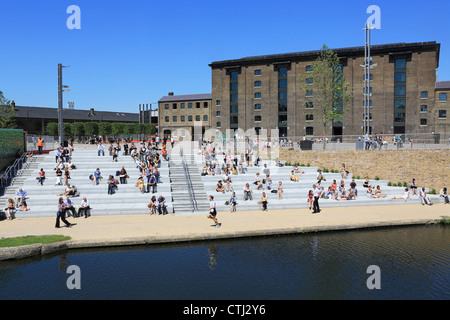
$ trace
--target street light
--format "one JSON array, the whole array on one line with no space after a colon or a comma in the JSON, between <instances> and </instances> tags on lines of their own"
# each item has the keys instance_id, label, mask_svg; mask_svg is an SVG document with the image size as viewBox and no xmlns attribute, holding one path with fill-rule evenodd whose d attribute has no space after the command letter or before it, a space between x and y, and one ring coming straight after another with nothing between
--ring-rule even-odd
<instances>
[{"instance_id":1,"label":"street light","mask_svg":"<svg viewBox=\"0 0 450 320\"><path fill-rule=\"evenodd\" d=\"M68 86L62 84L62 68L66 68L71 66L62 66L62 64L58 64L58 120L59 142L60 146L63 142L63 92L68 92L71 90L67 89L62 89L64 88L68 88Z\"/></svg>"}]
</instances>

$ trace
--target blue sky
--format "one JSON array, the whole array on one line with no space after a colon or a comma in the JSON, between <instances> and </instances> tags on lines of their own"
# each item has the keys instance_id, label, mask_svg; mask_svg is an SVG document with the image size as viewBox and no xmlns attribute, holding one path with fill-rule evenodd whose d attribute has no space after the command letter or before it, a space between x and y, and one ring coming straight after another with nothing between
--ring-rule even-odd
<instances>
[{"instance_id":1,"label":"blue sky","mask_svg":"<svg viewBox=\"0 0 450 320\"><path fill-rule=\"evenodd\" d=\"M324 44L331 48L338 48L364 45L363 25L369 16L365 10L372 4L381 8L381 29L372 32L372 44L435 41L441 43L440 63L438 81L450 80L450 35L448 28L450 0L408 1L356 0L352 1L232 0L225 1L211 0L172 1L64 0L1 0L0 31L3 46L0 55L0 90L18 105L49 107L57 107L57 63L72 66L64 70L64 84L69 85L71 92L64 94L64 107L69 100L75 102L75 108L109 111L138 112L139 104L156 102L170 91L179 94L211 93L211 71L208 64L214 61L241 58L247 56L317 50ZM81 30L69 30L65 24L70 15L65 12L71 4L81 8Z\"/></svg>"}]
</instances>

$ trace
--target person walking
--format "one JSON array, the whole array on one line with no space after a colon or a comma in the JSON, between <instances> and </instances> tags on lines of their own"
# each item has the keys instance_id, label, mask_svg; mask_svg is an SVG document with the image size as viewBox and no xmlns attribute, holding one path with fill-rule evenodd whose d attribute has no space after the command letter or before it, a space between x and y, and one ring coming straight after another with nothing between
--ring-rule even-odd
<instances>
[{"instance_id":1,"label":"person walking","mask_svg":"<svg viewBox=\"0 0 450 320\"><path fill-rule=\"evenodd\" d=\"M220 227L221 225L221 223L219 223L216 217L217 215L216 204L212 195L209 196L210 205L208 210L208 214L207 218L212 219L215 223L215 227Z\"/></svg>"},{"instance_id":2,"label":"person walking","mask_svg":"<svg viewBox=\"0 0 450 320\"><path fill-rule=\"evenodd\" d=\"M236 212L237 198L236 194L235 193L234 191L232 194L232 195L229 200L230 206L230 211L232 212Z\"/></svg>"},{"instance_id":3,"label":"person walking","mask_svg":"<svg viewBox=\"0 0 450 320\"><path fill-rule=\"evenodd\" d=\"M61 197L60 196L58 203L58 208L57 217L56 221L55 228L60 228L60 220L65 223L67 227L71 227L73 224L70 223L66 220L65 215L65 210L66 210L63 198Z\"/></svg>"},{"instance_id":4,"label":"person walking","mask_svg":"<svg viewBox=\"0 0 450 320\"><path fill-rule=\"evenodd\" d=\"M314 198L313 207L313 212L311 213L319 213L321 211L319 207L319 200L320 190L315 183L312 187L313 187L313 194Z\"/></svg>"}]
</instances>

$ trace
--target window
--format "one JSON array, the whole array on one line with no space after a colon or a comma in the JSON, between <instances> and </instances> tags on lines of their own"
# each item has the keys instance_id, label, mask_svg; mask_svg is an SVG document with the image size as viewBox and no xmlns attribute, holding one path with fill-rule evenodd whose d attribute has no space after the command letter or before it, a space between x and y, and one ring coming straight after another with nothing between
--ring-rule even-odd
<instances>
[{"instance_id":1,"label":"window","mask_svg":"<svg viewBox=\"0 0 450 320\"><path fill-rule=\"evenodd\" d=\"M221 122L217 122L216 125L216 127L220 128L221 126Z\"/></svg>"},{"instance_id":2,"label":"window","mask_svg":"<svg viewBox=\"0 0 450 320\"><path fill-rule=\"evenodd\" d=\"M394 92L395 96L406 96L406 86L395 86L395 88Z\"/></svg>"},{"instance_id":3,"label":"window","mask_svg":"<svg viewBox=\"0 0 450 320\"><path fill-rule=\"evenodd\" d=\"M313 78L307 78L306 80L306 84L312 85L314 81Z\"/></svg>"},{"instance_id":4,"label":"window","mask_svg":"<svg viewBox=\"0 0 450 320\"><path fill-rule=\"evenodd\" d=\"M231 114L238 113L238 105L231 105L230 108L230 112Z\"/></svg>"},{"instance_id":5,"label":"window","mask_svg":"<svg viewBox=\"0 0 450 320\"><path fill-rule=\"evenodd\" d=\"M439 101L442 102L446 102L447 100L447 93L439 93Z\"/></svg>"},{"instance_id":6,"label":"window","mask_svg":"<svg viewBox=\"0 0 450 320\"><path fill-rule=\"evenodd\" d=\"M238 123L238 116L231 116L230 119L230 124L234 124L237 125Z\"/></svg>"},{"instance_id":7,"label":"window","mask_svg":"<svg viewBox=\"0 0 450 320\"><path fill-rule=\"evenodd\" d=\"M256 99L260 99L261 97L261 92L255 92L254 97Z\"/></svg>"},{"instance_id":8,"label":"window","mask_svg":"<svg viewBox=\"0 0 450 320\"><path fill-rule=\"evenodd\" d=\"M421 91L421 99L427 99L428 97L428 91Z\"/></svg>"},{"instance_id":9,"label":"window","mask_svg":"<svg viewBox=\"0 0 450 320\"><path fill-rule=\"evenodd\" d=\"M278 124L281 125L286 125L287 123L287 115L279 115L278 120Z\"/></svg>"},{"instance_id":10,"label":"window","mask_svg":"<svg viewBox=\"0 0 450 320\"><path fill-rule=\"evenodd\" d=\"M406 59L396 59L395 62L395 69L405 69L406 67Z\"/></svg>"},{"instance_id":11,"label":"window","mask_svg":"<svg viewBox=\"0 0 450 320\"><path fill-rule=\"evenodd\" d=\"M279 88L287 88L287 79L280 79L279 82Z\"/></svg>"},{"instance_id":12,"label":"window","mask_svg":"<svg viewBox=\"0 0 450 320\"><path fill-rule=\"evenodd\" d=\"M236 82L231 82L230 85L230 91L238 91L238 83Z\"/></svg>"},{"instance_id":13,"label":"window","mask_svg":"<svg viewBox=\"0 0 450 320\"><path fill-rule=\"evenodd\" d=\"M261 104L255 104L254 107L255 110L261 110L262 107Z\"/></svg>"},{"instance_id":14,"label":"window","mask_svg":"<svg viewBox=\"0 0 450 320\"><path fill-rule=\"evenodd\" d=\"M396 99L394 102L394 109L397 111L405 111L406 107L406 100L402 99Z\"/></svg>"},{"instance_id":15,"label":"window","mask_svg":"<svg viewBox=\"0 0 450 320\"><path fill-rule=\"evenodd\" d=\"M421 120L420 118L420 125L423 126L427 126L427 119L422 118Z\"/></svg>"},{"instance_id":16,"label":"window","mask_svg":"<svg viewBox=\"0 0 450 320\"><path fill-rule=\"evenodd\" d=\"M373 105L373 100L369 100L369 104L368 102L369 107L372 107ZM367 101L364 101L364 103L367 107Z\"/></svg>"},{"instance_id":17,"label":"window","mask_svg":"<svg viewBox=\"0 0 450 320\"><path fill-rule=\"evenodd\" d=\"M254 87L261 87L261 81L255 81L254 83Z\"/></svg>"},{"instance_id":18,"label":"window","mask_svg":"<svg viewBox=\"0 0 450 320\"><path fill-rule=\"evenodd\" d=\"M398 123L402 123L405 122L406 114L407 113L394 113L394 122Z\"/></svg>"},{"instance_id":19,"label":"window","mask_svg":"<svg viewBox=\"0 0 450 320\"><path fill-rule=\"evenodd\" d=\"M308 136L312 136L314 135L314 131L313 127L306 127L305 129L307 137Z\"/></svg>"},{"instance_id":20,"label":"window","mask_svg":"<svg viewBox=\"0 0 450 320\"><path fill-rule=\"evenodd\" d=\"M165 116L165 121L166 123L170 122L170 117L169 116Z\"/></svg>"},{"instance_id":21,"label":"window","mask_svg":"<svg viewBox=\"0 0 450 320\"><path fill-rule=\"evenodd\" d=\"M313 121L314 120L314 116L311 114L306 114L306 121Z\"/></svg>"},{"instance_id":22,"label":"window","mask_svg":"<svg viewBox=\"0 0 450 320\"><path fill-rule=\"evenodd\" d=\"M306 96L308 97L312 97L313 95L313 90L306 90Z\"/></svg>"},{"instance_id":23,"label":"window","mask_svg":"<svg viewBox=\"0 0 450 320\"><path fill-rule=\"evenodd\" d=\"M165 104L165 109L169 109L169 104Z\"/></svg>"},{"instance_id":24,"label":"window","mask_svg":"<svg viewBox=\"0 0 450 320\"><path fill-rule=\"evenodd\" d=\"M200 121L200 115L196 115L195 117L195 121Z\"/></svg>"},{"instance_id":25,"label":"window","mask_svg":"<svg viewBox=\"0 0 450 320\"><path fill-rule=\"evenodd\" d=\"M231 94L230 97L230 101L233 102L238 102L238 94Z\"/></svg>"},{"instance_id":26,"label":"window","mask_svg":"<svg viewBox=\"0 0 450 320\"><path fill-rule=\"evenodd\" d=\"M177 103L173 103L173 107L171 108L176 109L177 109Z\"/></svg>"},{"instance_id":27,"label":"window","mask_svg":"<svg viewBox=\"0 0 450 320\"><path fill-rule=\"evenodd\" d=\"M201 104L200 106L200 102L196 102L196 108L200 108Z\"/></svg>"},{"instance_id":28,"label":"window","mask_svg":"<svg viewBox=\"0 0 450 320\"><path fill-rule=\"evenodd\" d=\"M261 70L260 69L256 69L255 71L254 69L254 75L257 76L261 75Z\"/></svg>"},{"instance_id":29,"label":"window","mask_svg":"<svg viewBox=\"0 0 450 320\"><path fill-rule=\"evenodd\" d=\"M374 80L373 79L373 74L370 74L370 78L369 77L369 75L365 74L363 76L363 81L368 79L370 79L370 81Z\"/></svg>"},{"instance_id":30,"label":"window","mask_svg":"<svg viewBox=\"0 0 450 320\"><path fill-rule=\"evenodd\" d=\"M172 120L173 122L177 122L177 116L173 116Z\"/></svg>"},{"instance_id":31,"label":"window","mask_svg":"<svg viewBox=\"0 0 450 320\"><path fill-rule=\"evenodd\" d=\"M193 116L191 115L188 116L188 121L193 121Z\"/></svg>"},{"instance_id":32,"label":"window","mask_svg":"<svg viewBox=\"0 0 450 320\"><path fill-rule=\"evenodd\" d=\"M308 72L313 72L314 70L313 66L312 65L308 65L307 67L306 65L305 71Z\"/></svg>"},{"instance_id":33,"label":"window","mask_svg":"<svg viewBox=\"0 0 450 320\"><path fill-rule=\"evenodd\" d=\"M192 108L192 103L188 103L188 108Z\"/></svg>"},{"instance_id":34,"label":"window","mask_svg":"<svg viewBox=\"0 0 450 320\"><path fill-rule=\"evenodd\" d=\"M221 106L221 100L216 100L216 106Z\"/></svg>"},{"instance_id":35,"label":"window","mask_svg":"<svg viewBox=\"0 0 450 320\"><path fill-rule=\"evenodd\" d=\"M233 80L237 80L238 78L238 72L234 71L235 72L231 72L230 75L230 79Z\"/></svg>"},{"instance_id":36,"label":"window","mask_svg":"<svg viewBox=\"0 0 450 320\"><path fill-rule=\"evenodd\" d=\"M203 115L203 121L206 122L208 121L208 115Z\"/></svg>"},{"instance_id":37,"label":"window","mask_svg":"<svg viewBox=\"0 0 450 320\"><path fill-rule=\"evenodd\" d=\"M282 67L281 69L280 67L278 71L279 77L287 77L287 68L285 67Z\"/></svg>"},{"instance_id":38,"label":"window","mask_svg":"<svg viewBox=\"0 0 450 320\"><path fill-rule=\"evenodd\" d=\"M216 111L216 117L220 117L221 115L221 111Z\"/></svg>"},{"instance_id":39,"label":"window","mask_svg":"<svg viewBox=\"0 0 450 320\"><path fill-rule=\"evenodd\" d=\"M255 116L254 119L255 122L261 122L262 117L258 115L259 116Z\"/></svg>"},{"instance_id":40,"label":"window","mask_svg":"<svg viewBox=\"0 0 450 320\"><path fill-rule=\"evenodd\" d=\"M420 112L427 112L427 105L421 105L420 108Z\"/></svg>"},{"instance_id":41,"label":"window","mask_svg":"<svg viewBox=\"0 0 450 320\"><path fill-rule=\"evenodd\" d=\"M205 108L208 108L208 102L205 101L203 104L204 109Z\"/></svg>"},{"instance_id":42,"label":"window","mask_svg":"<svg viewBox=\"0 0 450 320\"><path fill-rule=\"evenodd\" d=\"M440 119L444 119L447 118L447 111L445 110L439 110L438 112L438 116Z\"/></svg>"},{"instance_id":43,"label":"window","mask_svg":"<svg viewBox=\"0 0 450 320\"><path fill-rule=\"evenodd\" d=\"M185 122L185 116L180 116L180 120L181 122Z\"/></svg>"},{"instance_id":44,"label":"window","mask_svg":"<svg viewBox=\"0 0 450 320\"><path fill-rule=\"evenodd\" d=\"M185 103L181 103L180 106L181 109L185 109Z\"/></svg>"},{"instance_id":45,"label":"window","mask_svg":"<svg viewBox=\"0 0 450 320\"><path fill-rule=\"evenodd\" d=\"M279 94L279 100L287 100L287 91L280 91Z\"/></svg>"},{"instance_id":46,"label":"window","mask_svg":"<svg viewBox=\"0 0 450 320\"><path fill-rule=\"evenodd\" d=\"M315 108L314 107L314 103L312 101L308 101L308 103L307 101L305 107L309 109Z\"/></svg>"},{"instance_id":47,"label":"window","mask_svg":"<svg viewBox=\"0 0 450 320\"><path fill-rule=\"evenodd\" d=\"M368 92L371 96L372 95L373 89L371 86L368 91L366 87L365 87L363 91L365 93L363 94L368 94Z\"/></svg>"},{"instance_id":48,"label":"window","mask_svg":"<svg viewBox=\"0 0 450 320\"><path fill-rule=\"evenodd\" d=\"M395 77L394 81L397 82L406 82L406 72L397 72L395 73Z\"/></svg>"},{"instance_id":49,"label":"window","mask_svg":"<svg viewBox=\"0 0 450 320\"><path fill-rule=\"evenodd\" d=\"M279 103L278 107L278 111L281 112L287 112L287 104L285 103Z\"/></svg>"}]
</instances>

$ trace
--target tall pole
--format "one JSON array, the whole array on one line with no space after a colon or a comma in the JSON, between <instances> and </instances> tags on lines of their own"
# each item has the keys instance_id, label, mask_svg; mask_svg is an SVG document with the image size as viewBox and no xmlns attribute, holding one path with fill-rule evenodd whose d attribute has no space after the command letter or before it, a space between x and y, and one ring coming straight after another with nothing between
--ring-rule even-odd
<instances>
[{"instance_id":1,"label":"tall pole","mask_svg":"<svg viewBox=\"0 0 450 320\"><path fill-rule=\"evenodd\" d=\"M62 64L58 64L58 123L59 141L60 146L63 142L63 112L62 83Z\"/></svg>"}]
</instances>

